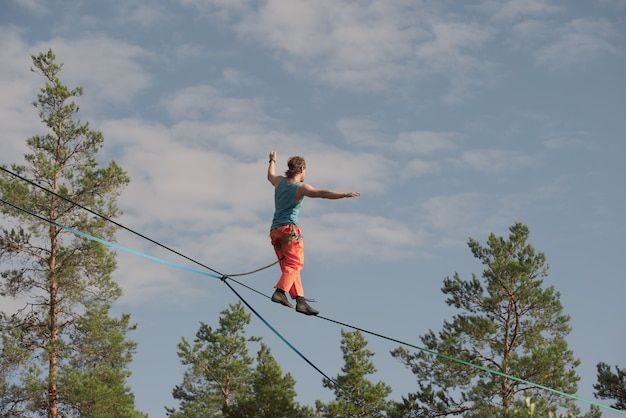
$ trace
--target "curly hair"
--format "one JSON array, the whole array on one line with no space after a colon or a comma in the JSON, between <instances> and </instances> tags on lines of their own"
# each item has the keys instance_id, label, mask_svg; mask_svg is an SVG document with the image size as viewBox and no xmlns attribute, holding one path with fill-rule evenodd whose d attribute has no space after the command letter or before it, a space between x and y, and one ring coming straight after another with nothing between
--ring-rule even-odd
<instances>
[{"instance_id":1,"label":"curly hair","mask_svg":"<svg viewBox=\"0 0 626 418\"><path fill-rule=\"evenodd\" d=\"M306 163L303 157L297 156L293 156L287 161L288 169L285 174L288 178L292 178L303 171L306 167Z\"/></svg>"}]
</instances>

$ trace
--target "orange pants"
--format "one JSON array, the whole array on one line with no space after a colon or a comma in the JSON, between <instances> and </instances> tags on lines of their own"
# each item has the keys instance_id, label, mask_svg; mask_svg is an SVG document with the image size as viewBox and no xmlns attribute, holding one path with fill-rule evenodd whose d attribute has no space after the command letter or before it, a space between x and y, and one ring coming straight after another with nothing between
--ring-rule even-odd
<instances>
[{"instance_id":1,"label":"orange pants","mask_svg":"<svg viewBox=\"0 0 626 418\"><path fill-rule=\"evenodd\" d=\"M284 225L271 230L270 235L271 242L274 247L282 273L280 278L274 287L289 293L293 300L298 296L304 296L303 286L301 280L300 271L304 266L304 259L303 242L300 230L296 225Z\"/></svg>"}]
</instances>

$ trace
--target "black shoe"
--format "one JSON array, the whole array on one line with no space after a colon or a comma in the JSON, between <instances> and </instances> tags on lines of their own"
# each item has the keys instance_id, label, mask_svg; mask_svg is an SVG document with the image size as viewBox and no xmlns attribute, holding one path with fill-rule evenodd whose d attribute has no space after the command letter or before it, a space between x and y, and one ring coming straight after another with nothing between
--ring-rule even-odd
<instances>
[{"instance_id":1,"label":"black shoe","mask_svg":"<svg viewBox=\"0 0 626 418\"><path fill-rule=\"evenodd\" d=\"M282 291L277 289L273 294L271 298L273 302L279 303L289 308L293 308L293 305L288 301L286 296L284 292Z\"/></svg>"},{"instance_id":2,"label":"black shoe","mask_svg":"<svg viewBox=\"0 0 626 418\"><path fill-rule=\"evenodd\" d=\"M297 297L296 310L297 312L302 313L306 315L316 315L320 312L316 310L309 305L304 298L305 297Z\"/></svg>"}]
</instances>

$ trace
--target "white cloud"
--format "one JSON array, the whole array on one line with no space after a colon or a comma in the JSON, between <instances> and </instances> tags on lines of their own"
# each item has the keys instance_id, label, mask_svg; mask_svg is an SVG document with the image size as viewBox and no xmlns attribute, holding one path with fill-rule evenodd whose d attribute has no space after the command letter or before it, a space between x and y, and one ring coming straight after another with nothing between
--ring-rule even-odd
<instances>
[{"instance_id":1,"label":"white cloud","mask_svg":"<svg viewBox=\"0 0 626 418\"><path fill-rule=\"evenodd\" d=\"M111 121L102 127L107 139L107 144L120 154L118 161L122 167L127 169L132 181L122 199L127 202L128 207L145 214L151 213L153 218L165 223L182 219L192 224L206 218L211 219L218 224L232 222L236 219L250 217L235 209L235 203L239 200L238 195L229 192L231 185L224 180L224 173L229 173L228 179L232 181L242 180L243 167L239 167L238 172L229 172L234 162L228 158L213 151L200 149L192 145L179 142L170 129L161 125L145 123L133 120Z\"/></svg>"},{"instance_id":2,"label":"white cloud","mask_svg":"<svg viewBox=\"0 0 626 418\"><path fill-rule=\"evenodd\" d=\"M338 121L337 126L348 144L372 148L387 152L396 151L404 155L429 155L441 151L453 150L457 147L453 140L456 135L449 132L419 131L399 132L395 138L391 133L382 132L380 128L376 123L369 119L363 118L350 118Z\"/></svg>"},{"instance_id":3,"label":"white cloud","mask_svg":"<svg viewBox=\"0 0 626 418\"><path fill-rule=\"evenodd\" d=\"M517 151L493 149L476 149L464 151L458 158L452 160L455 165L472 169L473 170L484 172L498 172L502 171L515 170L528 165L532 164L533 160L529 156Z\"/></svg>"},{"instance_id":4,"label":"white cloud","mask_svg":"<svg viewBox=\"0 0 626 418\"><path fill-rule=\"evenodd\" d=\"M237 86L249 86L259 84L259 80L252 76L247 75L235 68L226 68L222 70L222 78L226 83Z\"/></svg>"},{"instance_id":5,"label":"white cloud","mask_svg":"<svg viewBox=\"0 0 626 418\"><path fill-rule=\"evenodd\" d=\"M463 192L430 197L421 204L418 209L418 222L426 227L432 236L438 239L433 243L438 247L464 246L468 237L486 236L491 232L499 230L508 226L517 220L525 218L531 209L547 199L555 199L557 187L554 183L546 186L541 186L532 190L506 194L495 194L480 192Z\"/></svg>"},{"instance_id":6,"label":"white cloud","mask_svg":"<svg viewBox=\"0 0 626 418\"><path fill-rule=\"evenodd\" d=\"M327 213L313 219L305 218L306 227L303 231L304 237L312 237L305 244L310 252L319 254L326 259L339 259L345 262L355 259L366 259L374 257L378 260L393 260L415 258L416 249L424 245L428 242L425 235L418 231L411 230L404 222L379 216L370 216L360 213L333 213L331 208ZM350 206L360 206L364 204L357 199L349 202ZM325 202L325 205L341 206L342 202ZM349 204L347 200L343 205Z\"/></svg>"},{"instance_id":7,"label":"white cloud","mask_svg":"<svg viewBox=\"0 0 626 418\"><path fill-rule=\"evenodd\" d=\"M364 153L341 150L331 146L317 147L316 149L304 148L307 158L307 182L311 182L316 188L330 188L341 191L359 191L365 194L370 193L383 193L389 181L389 176L395 168L389 159L376 153Z\"/></svg>"},{"instance_id":8,"label":"white cloud","mask_svg":"<svg viewBox=\"0 0 626 418\"><path fill-rule=\"evenodd\" d=\"M152 26L167 19L167 12L163 10L160 6L154 3L149 3L137 1L124 0L114 7L117 13L117 21L123 23L138 24L144 27Z\"/></svg>"},{"instance_id":9,"label":"white cloud","mask_svg":"<svg viewBox=\"0 0 626 418\"><path fill-rule=\"evenodd\" d=\"M558 211L567 210L567 204L563 199L568 189L577 188L565 178L555 178L547 179L544 184L540 185L528 190L524 190L500 196L494 206L497 213L500 218L509 219L518 219L531 211L536 207L543 207ZM549 200L551 202L550 206L543 203Z\"/></svg>"},{"instance_id":10,"label":"white cloud","mask_svg":"<svg viewBox=\"0 0 626 418\"><path fill-rule=\"evenodd\" d=\"M389 135L381 132L377 124L369 119L363 118L348 118L337 121L337 127L345 139L348 144L362 147L379 148L385 148L389 146L389 140L391 139Z\"/></svg>"},{"instance_id":11,"label":"white cloud","mask_svg":"<svg viewBox=\"0 0 626 418\"><path fill-rule=\"evenodd\" d=\"M253 6L248 0L208 0L210 1L203 0L179 0L181 5L194 8L199 12L210 17L218 13L220 18L226 20L230 19L233 14L238 14L244 12Z\"/></svg>"},{"instance_id":12,"label":"white cloud","mask_svg":"<svg viewBox=\"0 0 626 418\"><path fill-rule=\"evenodd\" d=\"M183 43L175 46L174 50L175 62L179 63L181 61L188 60L192 58L203 57L206 53L203 46L199 44L193 44Z\"/></svg>"},{"instance_id":13,"label":"white cloud","mask_svg":"<svg viewBox=\"0 0 626 418\"><path fill-rule=\"evenodd\" d=\"M433 8L411 1L394 1L374 0L366 2L321 0L314 2L302 0L267 0L259 5L211 1L212 18L216 14L231 22L241 37L257 42L273 52L287 70L300 76L307 75L316 81L341 89L357 91L374 91L386 89L395 84L401 85L417 83L425 77L444 77L451 80L453 92L447 96L449 101L459 101L469 87L485 79L485 73L491 70L489 62L472 57L471 53L483 48L492 36L490 30L483 25L452 20L444 13L437 13ZM193 2L195 7L205 8Z\"/></svg>"},{"instance_id":14,"label":"white cloud","mask_svg":"<svg viewBox=\"0 0 626 418\"><path fill-rule=\"evenodd\" d=\"M572 132L563 134L555 135L548 139L544 143L545 147L552 150L569 149L582 148L580 147L589 149L592 148L592 143L590 142L587 134L583 132Z\"/></svg>"},{"instance_id":15,"label":"white cloud","mask_svg":"<svg viewBox=\"0 0 626 418\"><path fill-rule=\"evenodd\" d=\"M582 18L573 20L556 31L556 39L538 50L535 54L535 58L538 65L547 67L551 69L575 69L578 65L588 63L600 56L607 55L624 59L624 49L611 42L612 39L620 39L621 33L613 27L612 23L605 19Z\"/></svg>"},{"instance_id":16,"label":"white cloud","mask_svg":"<svg viewBox=\"0 0 626 418\"><path fill-rule=\"evenodd\" d=\"M26 139L30 136L44 132L45 126L40 122L37 111L31 104L36 101L38 92L38 82L42 88L43 84L40 78L30 71L32 61L27 51L28 46L21 36L21 31L14 27L0 26L0 39L2 39L2 47L0 51L0 78L0 124L3 138L2 163L21 162L26 151Z\"/></svg>"},{"instance_id":17,"label":"white cloud","mask_svg":"<svg viewBox=\"0 0 626 418\"><path fill-rule=\"evenodd\" d=\"M365 195L383 190L390 164L378 155L346 152L327 145L312 145L307 139L283 133L277 135L260 125L249 124L247 133L235 125L230 131L219 131L225 126L222 122L200 121L182 121L170 127L134 119L107 122L100 127L106 138L104 153L108 157L114 157L122 167L128 171L132 181L119 200L120 206L125 212L124 221L142 231L154 231L154 239L177 243L182 235L188 238L179 243L187 254L199 253L203 259L212 257L224 265L237 261L243 247L249 260L265 263L267 255L267 229L272 213L272 190L265 177L267 154L273 147L262 143L265 136L282 136L290 145L275 147L280 150L278 173L290 154L289 148L298 149L298 154L305 155L311 169L306 181L318 187L350 191L362 191ZM199 141L200 132L213 132L208 138L215 141L211 145L189 140L190 136ZM323 204L312 199L307 204L309 213L315 214ZM248 235L244 245L240 237L244 235ZM191 242L202 242L200 249Z\"/></svg>"},{"instance_id":18,"label":"white cloud","mask_svg":"<svg viewBox=\"0 0 626 418\"><path fill-rule=\"evenodd\" d=\"M430 66L433 68L428 71L447 70L463 70L469 66L470 68L478 65L474 57L464 52L467 50L476 50L481 48L489 39L490 35L489 31L479 24L460 22L434 20L428 23L431 32L428 38L425 42L420 42L416 49L416 53L421 60L420 64L424 66ZM460 68L455 68L455 66L460 66Z\"/></svg>"},{"instance_id":19,"label":"white cloud","mask_svg":"<svg viewBox=\"0 0 626 418\"><path fill-rule=\"evenodd\" d=\"M452 139L455 135L451 133L444 132L422 131L413 131L400 133L396 142L394 145L397 150L403 154L420 155L429 155L441 151L453 150L457 147Z\"/></svg>"},{"instance_id":20,"label":"white cloud","mask_svg":"<svg viewBox=\"0 0 626 418\"><path fill-rule=\"evenodd\" d=\"M421 206L426 224L435 229L448 231L467 226L473 224L479 217L481 213L481 202L483 198L479 193L470 192L449 195L437 196L427 199Z\"/></svg>"},{"instance_id":21,"label":"white cloud","mask_svg":"<svg viewBox=\"0 0 626 418\"><path fill-rule=\"evenodd\" d=\"M123 295L120 302L133 306L139 306L147 301L158 300L167 305L184 305L209 297L206 287L196 286L196 282L203 280L215 280L207 276L203 276L150 260L144 258L137 254L118 250L116 259L119 266L113 274L113 279L123 288ZM136 251L168 261L204 271L205 269L164 250L157 250L154 245L146 244L145 240L134 237L124 239L123 245L132 251ZM193 248L180 246L164 237L161 242L177 251L191 251ZM128 233L118 233L118 235L128 235Z\"/></svg>"},{"instance_id":22,"label":"white cloud","mask_svg":"<svg viewBox=\"0 0 626 418\"><path fill-rule=\"evenodd\" d=\"M243 121L247 124L257 124L271 120L263 110L263 99L225 97L218 89L208 85L197 85L178 90L172 95L162 100L161 104L174 119L182 120L209 119L223 121Z\"/></svg>"},{"instance_id":23,"label":"white cloud","mask_svg":"<svg viewBox=\"0 0 626 418\"><path fill-rule=\"evenodd\" d=\"M488 0L480 6L483 10L488 11L492 14L493 18L497 20L512 20L529 16L544 16L553 14L559 11L560 7L553 5L551 0L527 0L523 1L513 0L508 0L504 1L500 0Z\"/></svg>"},{"instance_id":24,"label":"white cloud","mask_svg":"<svg viewBox=\"0 0 626 418\"><path fill-rule=\"evenodd\" d=\"M552 21L536 19L522 21L512 26L508 43L516 49L529 51L538 67L547 68L551 70L566 70L570 72L578 70L582 66L597 61L604 56L622 59L626 56L624 52L623 31L618 30L609 19L584 17L561 23L556 23Z\"/></svg>"},{"instance_id":25,"label":"white cloud","mask_svg":"<svg viewBox=\"0 0 626 418\"><path fill-rule=\"evenodd\" d=\"M325 145L316 137L311 137L305 133L296 134L284 131L279 122L266 114L263 100L253 98L243 99L224 96L217 88L205 85L186 88L178 91L162 103L173 117L180 121L171 127L172 141L180 147L188 147L192 152L209 153L222 153L231 156L233 164L242 164L246 161L253 163L265 160L270 149L279 151L277 171L282 172L286 159L293 155L304 155L311 169L306 181L316 181L323 185L315 185L321 188L339 188L353 190L366 186L367 191L381 191L385 183L384 176L393 168L383 155L358 152L347 152L336 146ZM349 122L340 123L347 135L351 136L350 130L362 125L363 121L356 123ZM237 171L237 166L223 168L229 171Z\"/></svg>"},{"instance_id":26,"label":"white cloud","mask_svg":"<svg viewBox=\"0 0 626 418\"><path fill-rule=\"evenodd\" d=\"M551 38L554 29L550 24L550 22L533 19L523 21L511 26L510 32L511 38L508 39L508 44L513 45L513 48L519 50L534 50L539 43L543 42L547 39Z\"/></svg>"},{"instance_id":27,"label":"white cloud","mask_svg":"<svg viewBox=\"0 0 626 418\"><path fill-rule=\"evenodd\" d=\"M48 6L48 2L45 0L13 0L13 4L14 3L32 13L37 16L43 16L49 12Z\"/></svg>"},{"instance_id":28,"label":"white cloud","mask_svg":"<svg viewBox=\"0 0 626 418\"><path fill-rule=\"evenodd\" d=\"M102 101L113 104L129 104L137 94L151 85L152 81L152 75L144 69L138 61L142 58L148 58L149 54L140 47L102 35L95 34L75 39L56 38L36 45L31 48L34 54L48 51L51 47L57 58L57 63L64 63L64 67L59 76L63 83L71 87L80 85L84 87L85 95L81 102L97 103Z\"/></svg>"},{"instance_id":29,"label":"white cloud","mask_svg":"<svg viewBox=\"0 0 626 418\"><path fill-rule=\"evenodd\" d=\"M626 10L626 3L622 0L597 0L599 3L618 12L622 12L622 11Z\"/></svg>"},{"instance_id":30,"label":"white cloud","mask_svg":"<svg viewBox=\"0 0 626 418\"><path fill-rule=\"evenodd\" d=\"M404 166L402 170L401 176L403 179L407 179L415 177L419 177L427 174L431 174L440 171L442 167L440 162L435 161L431 161L420 159L414 159Z\"/></svg>"},{"instance_id":31,"label":"white cloud","mask_svg":"<svg viewBox=\"0 0 626 418\"><path fill-rule=\"evenodd\" d=\"M374 149L391 159L400 160L417 155L431 155L438 152L454 150L458 147L453 140L456 134L445 132L420 131L400 132L395 140L391 134L381 132L377 124L368 119L344 119L338 122L338 127L346 139L347 144ZM402 179L406 179L440 171L441 162L422 159L412 159L407 164L398 163L384 163L399 170Z\"/></svg>"}]
</instances>

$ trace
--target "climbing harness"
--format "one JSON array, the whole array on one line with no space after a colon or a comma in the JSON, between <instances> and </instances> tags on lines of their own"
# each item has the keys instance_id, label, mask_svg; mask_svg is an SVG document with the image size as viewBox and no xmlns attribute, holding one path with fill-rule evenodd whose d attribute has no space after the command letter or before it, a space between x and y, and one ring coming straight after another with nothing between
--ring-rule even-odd
<instances>
[{"instance_id":1,"label":"climbing harness","mask_svg":"<svg viewBox=\"0 0 626 418\"><path fill-rule=\"evenodd\" d=\"M302 236L296 229L296 227L292 224L290 224L290 234L282 237L280 240L280 246L274 246L274 250L280 249L282 245L295 240L301 240Z\"/></svg>"}]
</instances>

